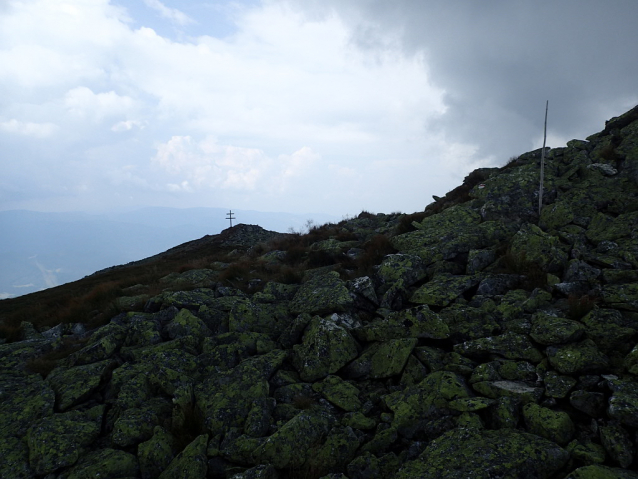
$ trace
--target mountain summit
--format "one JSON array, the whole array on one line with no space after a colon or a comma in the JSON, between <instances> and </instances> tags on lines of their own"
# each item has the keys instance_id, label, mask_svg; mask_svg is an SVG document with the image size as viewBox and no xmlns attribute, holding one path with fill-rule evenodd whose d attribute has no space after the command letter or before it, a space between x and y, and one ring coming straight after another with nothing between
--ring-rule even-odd
<instances>
[{"instance_id":1,"label":"mountain summit","mask_svg":"<svg viewBox=\"0 0 638 479\"><path fill-rule=\"evenodd\" d=\"M638 107L607 122L604 131L546 152L542 211L537 212L541 150L523 154L501 167L473 171L461 185L416 214L362 214L334 225L310 226L307 233L276 234L254 225L240 225L140 261L102 271L74 283L0 303L0 362L0 476L4 478L291 478L503 478L636 479L638 464Z\"/></svg>"}]
</instances>

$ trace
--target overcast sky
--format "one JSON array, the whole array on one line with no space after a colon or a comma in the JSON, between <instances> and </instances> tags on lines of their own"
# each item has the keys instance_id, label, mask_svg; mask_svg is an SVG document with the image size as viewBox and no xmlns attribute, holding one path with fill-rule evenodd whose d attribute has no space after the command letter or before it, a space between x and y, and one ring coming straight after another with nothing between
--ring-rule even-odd
<instances>
[{"instance_id":1,"label":"overcast sky","mask_svg":"<svg viewBox=\"0 0 638 479\"><path fill-rule=\"evenodd\" d=\"M0 208L50 211L127 209L145 206L201 206L299 213L322 212L339 216L354 215L364 209L374 212L417 211L459 184L473 168L503 165L510 157L541 146L545 100L549 100L548 146L556 147L573 138L583 138L604 128L604 121L638 104L638 1L632 0L323 0L0 0Z\"/></svg>"}]
</instances>

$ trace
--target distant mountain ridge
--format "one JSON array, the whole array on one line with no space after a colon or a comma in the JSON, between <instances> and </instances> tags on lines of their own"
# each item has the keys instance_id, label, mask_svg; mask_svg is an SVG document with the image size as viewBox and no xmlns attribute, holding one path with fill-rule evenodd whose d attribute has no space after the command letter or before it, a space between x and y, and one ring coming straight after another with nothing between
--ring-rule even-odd
<instances>
[{"instance_id":1,"label":"distant mountain ridge","mask_svg":"<svg viewBox=\"0 0 638 479\"><path fill-rule=\"evenodd\" d=\"M138 260L157 254L179 244L209 235L217 234L230 225L226 217L227 209L217 208L185 208L148 207L126 212L93 214L81 212L52 213L23 210L0 211L0 300L30 293L76 280L105 268ZM282 232L292 229L300 231L308 220L323 223L336 220L333 216L322 214L299 215L234 209L235 223L258 224L266 229Z\"/></svg>"}]
</instances>

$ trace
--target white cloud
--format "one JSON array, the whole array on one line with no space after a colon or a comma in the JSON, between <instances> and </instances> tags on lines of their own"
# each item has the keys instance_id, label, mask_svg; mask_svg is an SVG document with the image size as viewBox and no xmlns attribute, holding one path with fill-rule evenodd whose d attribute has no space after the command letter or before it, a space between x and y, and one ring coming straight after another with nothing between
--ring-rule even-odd
<instances>
[{"instance_id":1,"label":"white cloud","mask_svg":"<svg viewBox=\"0 0 638 479\"><path fill-rule=\"evenodd\" d=\"M177 9L168 7L159 0L143 0L144 4L150 8L156 11L164 18L166 18L182 26L190 24L195 22L194 20L184 13Z\"/></svg>"},{"instance_id":2,"label":"white cloud","mask_svg":"<svg viewBox=\"0 0 638 479\"><path fill-rule=\"evenodd\" d=\"M146 126L146 122L138 120L124 120L126 121L121 121L115 124L111 127L111 131L118 132L130 131L135 128L144 129Z\"/></svg>"},{"instance_id":3,"label":"white cloud","mask_svg":"<svg viewBox=\"0 0 638 479\"><path fill-rule=\"evenodd\" d=\"M38 138L47 138L52 136L58 129L57 125L50 123L23 122L16 119L13 119L0 123L0 130L14 134Z\"/></svg>"},{"instance_id":4,"label":"white cloud","mask_svg":"<svg viewBox=\"0 0 638 479\"><path fill-rule=\"evenodd\" d=\"M0 300L8 299L16 296L16 294L10 293L0 293Z\"/></svg>"},{"instance_id":5,"label":"white cloud","mask_svg":"<svg viewBox=\"0 0 638 479\"><path fill-rule=\"evenodd\" d=\"M158 146L153 162L174 177L186 178L182 182L168 184L169 191L190 191L215 188L250 191L259 190L263 192L283 192L291 179L301 176L321 158L308 147L303 147L291 154L280 154L276 160L266 155L263 150L229 145L219 145L214 138L209 137L197 142L189 136L174 136L168 141Z\"/></svg>"},{"instance_id":6,"label":"white cloud","mask_svg":"<svg viewBox=\"0 0 638 479\"><path fill-rule=\"evenodd\" d=\"M67 92L64 99L65 106L71 114L82 119L89 118L97 123L106 117L124 115L135 105L133 99L127 96L121 96L113 91L102 93L95 93L89 88L82 86L73 89Z\"/></svg>"}]
</instances>

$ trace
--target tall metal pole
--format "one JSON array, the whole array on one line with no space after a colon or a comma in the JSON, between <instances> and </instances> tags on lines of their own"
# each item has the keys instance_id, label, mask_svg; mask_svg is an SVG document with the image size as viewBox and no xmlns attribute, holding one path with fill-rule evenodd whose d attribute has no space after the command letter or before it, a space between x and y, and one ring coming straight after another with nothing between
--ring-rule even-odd
<instances>
[{"instance_id":1,"label":"tall metal pole","mask_svg":"<svg viewBox=\"0 0 638 479\"><path fill-rule=\"evenodd\" d=\"M546 102L545 120L544 125L544 138L541 157L540 182L539 192L539 196L538 213L540 218L542 206L543 192L544 170L544 164L546 141L547 120L548 106L548 99Z\"/></svg>"}]
</instances>

